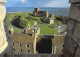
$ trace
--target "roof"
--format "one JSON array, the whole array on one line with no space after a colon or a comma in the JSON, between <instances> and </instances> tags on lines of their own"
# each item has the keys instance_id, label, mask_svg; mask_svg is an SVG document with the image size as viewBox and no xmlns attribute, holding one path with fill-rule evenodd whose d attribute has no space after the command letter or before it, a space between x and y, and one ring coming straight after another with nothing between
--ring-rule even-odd
<instances>
[{"instance_id":1,"label":"roof","mask_svg":"<svg viewBox=\"0 0 80 57\"><path fill-rule=\"evenodd\" d=\"M65 35L63 34L57 34L59 35L54 35L54 39L52 39L52 45L64 44Z\"/></svg>"},{"instance_id":2,"label":"roof","mask_svg":"<svg viewBox=\"0 0 80 57\"><path fill-rule=\"evenodd\" d=\"M34 42L34 37L33 37L30 35L26 33L14 33L11 37L11 41L14 43L22 43L29 44L33 44Z\"/></svg>"},{"instance_id":3,"label":"roof","mask_svg":"<svg viewBox=\"0 0 80 57\"><path fill-rule=\"evenodd\" d=\"M6 3L8 1L6 0L0 0L0 2L1 2L4 3L2 2Z\"/></svg>"}]
</instances>

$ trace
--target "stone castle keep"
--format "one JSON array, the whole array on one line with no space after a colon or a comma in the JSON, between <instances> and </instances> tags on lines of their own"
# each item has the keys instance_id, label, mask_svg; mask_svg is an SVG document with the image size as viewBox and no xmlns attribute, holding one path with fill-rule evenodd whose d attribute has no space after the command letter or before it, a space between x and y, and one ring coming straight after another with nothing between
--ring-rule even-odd
<instances>
[{"instance_id":1,"label":"stone castle keep","mask_svg":"<svg viewBox=\"0 0 80 57\"><path fill-rule=\"evenodd\" d=\"M32 54L20 55L22 54L13 56L16 57L80 57L80 0L69 0L69 2L71 3L70 14L69 18L70 17L66 22L67 22L67 34L65 38L65 41L63 42L65 42L63 46L63 54L62 55L64 56L59 55L49 54L38 54L36 55ZM12 56L13 54L12 50L13 52L12 48L11 50L12 47L10 43L11 43L9 37L10 37L9 34L8 26L6 24L4 20L6 16L6 10L4 4L6 1L7 0L0 0L0 57L14 57ZM56 49L56 46L55 47Z\"/></svg>"},{"instance_id":2,"label":"stone castle keep","mask_svg":"<svg viewBox=\"0 0 80 57\"><path fill-rule=\"evenodd\" d=\"M40 11L40 8L35 8L35 10L33 12L33 16L38 17L43 17L43 21L49 24L53 24L54 23L54 19L52 18L53 14L50 14L50 16L47 15L49 15L47 10L45 11Z\"/></svg>"},{"instance_id":3,"label":"stone castle keep","mask_svg":"<svg viewBox=\"0 0 80 57\"><path fill-rule=\"evenodd\" d=\"M33 16L44 17L48 17L48 11L47 10L45 11L40 11L40 8L35 8L34 13L33 11Z\"/></svg>"}]
</instances>

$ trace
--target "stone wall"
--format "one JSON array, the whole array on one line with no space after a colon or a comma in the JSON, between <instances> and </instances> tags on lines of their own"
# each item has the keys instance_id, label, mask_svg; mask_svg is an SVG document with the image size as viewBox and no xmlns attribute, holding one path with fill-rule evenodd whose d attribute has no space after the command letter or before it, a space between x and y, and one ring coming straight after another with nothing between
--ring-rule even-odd
<instances>
[{"instance_id":1,"label":"stone wall","mask_svg":"<svg viewBox=\"0 0 80 57\"><path fill-rule=\"evenodd\" d=\"M12 54L12 50L9 37L9 32L8 34L9 30L8 32L8 27L6 23L5 24L4 20L6 16L6 9L4 5L4 2L7 0L0 0L0 57L2 57L6 56L10 57L7 55L11 55Z\"/></svg>"},{"instance_id":2,"label":"stone wall","mask_svg":"<svg viewBox=\"0 0 80 57\"><path fill-rule=\"evenodd\" d=\"M70 0L71 5L70 12L70 17L67 22L67 34L65 39L64 50L63 48L64 57L80 57L80 0Z\"/></svg>"},{"instance_id":3,"label":"stone wall","mask_svg":"<svg viewBox=\"0 0 80 57\"><path fill-rule=\"evenodd\" d=\"M64 57L80 57L80 0L70 0L69 2L71 3L70 14L70 19L67 20L67 34L65 40L63 51ZM4 6L4 2L6 2L6 0L0 0L0 57L5 57L3 56L7 57L11 57L13 56L9 56L13 54L12 51L12 50L9 37L9 33L8 28L5 22L4 21L6 14L6 10ZM46 54L39 55L41 54L37 55L32 55L26 54L28 55L14 55L14 57L60 57L57 55L53 55L49 54L48 56L48 54L44 55Z\"/></svg>"},{"instance_id":4,"label":"stone wall","mask_svg":"<svg viewBox=\"0 0 80 57\"><path fill-rule=\"evenodd\" d=\"M48 54L28 54L20 55L22 54L18 55L14 55L14 57L60 57L60 55L56 55Z\"/></svg>"}]
</instances>

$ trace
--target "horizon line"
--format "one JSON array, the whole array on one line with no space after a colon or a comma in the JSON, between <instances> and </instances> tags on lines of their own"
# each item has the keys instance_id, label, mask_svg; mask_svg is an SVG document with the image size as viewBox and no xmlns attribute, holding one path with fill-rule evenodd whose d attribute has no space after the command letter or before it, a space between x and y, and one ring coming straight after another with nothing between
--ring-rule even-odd
<instances>
[{"instance_id":1,"label":"horizon line","mask_svg":"<svg viewBox=\"0 0 80 57\"><path fill-rule=\"evenodd\" d=\"M71 8L69 7L44 7L47 8ZM44 8L42 7L36 7L38 8ZM35 7L31 7L34 8L35 8Z\"/></svg>"}]
</instances>

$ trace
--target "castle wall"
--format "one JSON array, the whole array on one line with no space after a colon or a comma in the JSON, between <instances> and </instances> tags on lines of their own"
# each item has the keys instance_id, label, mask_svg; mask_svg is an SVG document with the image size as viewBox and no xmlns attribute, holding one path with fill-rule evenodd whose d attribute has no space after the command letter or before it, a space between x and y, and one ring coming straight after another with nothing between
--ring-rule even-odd
<instances>
[{"instance_id":1,"label":"castle wall","mask_svg":"<svg viewBox=\"0 0 80 57\"><path fill-rule=\"evenodd\" d=\"M38 13L40 9L41 8L35 8L35 12Z\"/></svg>"},{"instance_id":2,"label":"castle wall","mask_svg":"<svg viewBox=\"0 0 80 57\"><path fill-rule=\"evenodd\" d=\"M34 54L33 51L33 45L32 44L28 44L18 43L12 43L13 49L13 53L16 54Z\"/></svg>"},{"instance_id":3,"label":"castle wall","mask_svg":"<svg viewBox=\"0 0 80 57\"><path fill-rule=\"evenodd\" d=\"M60 57L60 55L56 55L48 54L31 54L33 55L29 54L24 54L26 55L14 55L14 57Z\"/></svg>"},{"instance_id":4,"label":"castle wall","mask_svg":"<svg viewBox=\"0 0 80 57\"><path fill-rule=\"evenodd\" d=\"M53 48L52 46L53 49L52 50L53 52L51 53L56 54L62 54L63 45L64 43L65 35L63 34L55 34L54 37L54 39L52 39L52 44Z\"/></svg>"},{"instance_id":5,"label":"castle wall","mask_svg":"<svg viewBox=\"0 0 80 57\"><path fill-rule=\"evenodd\" d=\"M6 2L6 0L0 0L0 57L2 57L6 55L6 56L10 57L7 55L11 55L12 53L12 51L9 37L8 31L8 27L6 23L5 24L4 20L6 16L6 9L4 5L4 2Z\"/></svg>"},{"instance_id":6,"label":"castle wall","mask_svg":"<svg viewBox=\"0 0 80 57\"><path fill-rule=\"evenodd\" d=\"M63 52L64 53L64 57L80 57L80 0L70 0L71 5L70 12L70 19L68 19L67 24L67 34L65 40Z\"/></svg>"},{"instance_id":7,"label":"castle wall","mask_svg":"<svg viewBox=\"0 0 80 57\"><path fill-rule=\"evenodd\" d=\"M45 11L45 16L47 19L48 15L48 11Z\"/></svg>"},{"instance_id":8,"label":"castle wall","mask_svg":"<svg viewBox=\"0 0 80 57\"><path fill-rule=\"evenodd\" d=\"M71 9L70 14L70 18L67 22L67 30L68 34L66 35L64 47L63 51L64 57L80 57L80 15L79 17L80 13L80 0L70 0L70 2L71 4L72 2L71 7L70 11ZM3 3L0 3L0 57L3 57L4 53L7 57L11 57L9 55L13 54L12 53L12 51L10 47L12 47L9 45L11 45L8 36L9 38L8 34L5 34L9 32L7 30L6 32L7 28L4 29L4 25L5 25L4 21L6 14L6 10ZM16 55L13 57L56 57L54 56L56 55L52 55L48 54L50 55L46 54L48 55L43 54L41 55ZM0 0L0 2L4 2L6 0ZM58 57L58 55L56 56L57 57Z\"/></svg>"}]
</instances>

